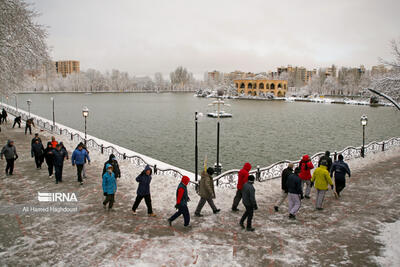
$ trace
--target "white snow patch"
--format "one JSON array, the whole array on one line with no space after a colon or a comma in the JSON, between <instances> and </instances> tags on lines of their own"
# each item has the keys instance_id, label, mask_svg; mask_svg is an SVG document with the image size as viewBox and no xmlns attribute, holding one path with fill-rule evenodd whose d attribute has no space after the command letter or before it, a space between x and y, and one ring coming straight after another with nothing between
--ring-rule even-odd
<instances>
[{"instance_id":1,"label":"white snow patch","mask_svg":"<svg viewBox=\"0 0 400 267\"><path fill-rule=\"evenodd\" d=\"M397 222L383 224L381 234L376 238L386 246L383 250L382 256L376 257L376 261L383 266L400 266L400 221L395 221Z\"/></svg>"}]
</instances>

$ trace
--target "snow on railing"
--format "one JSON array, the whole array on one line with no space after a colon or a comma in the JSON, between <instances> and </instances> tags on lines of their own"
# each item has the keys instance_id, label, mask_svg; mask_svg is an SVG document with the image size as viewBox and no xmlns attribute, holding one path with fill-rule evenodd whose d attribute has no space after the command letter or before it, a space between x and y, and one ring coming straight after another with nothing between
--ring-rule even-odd
<instances>
[{"instance_id":1,"label":"snow on railing","mask_svg":"<svg viewBox=\"0 0 400 267\"><path fill-rule=\"evenodd\" d=\"M88 136L86 143L87 147L107 155L114 154L118 160L126 160L138 167L144 167L149 164L154 170L155 164L157 169L157 174L171 176L178 178L180 178L184 175L189 176L193 182L194 178L194 174L179 168L137 153L127 149L109 143L99 138ZM53 124L53 122L31 113L29 118L28 112L21 110L17 110L13 107L2 103L2 105L6 110L6 111L14 116L21 116L22 120L26 121L27 119L32 118L37 126L53 134L68 136L71 140L77 143L85 141L84 134L81 132L58 123Z\"/></svg>"},{"instance_id":2,"label":"snow on railing","mask_svg":"<svg viewBox=\"0 0 400 267\"><path fill-rule=\"evenodd\" d=\"M299 164L299 160L295 161L284 160L273 164L269 166L250 171L250 174L252 174L256 177L257 181L262 182L273 179L281 177L282 171L287 167L289 163L293 163L296 168ZM385 151L390 150L396 147L400 147L400 137L394 137L380 142L374 141L365 146L365 154L377 153L381 151ZM236 188L238 177L239 169L234 169L223 173L213 179L217 186L228 188ZM331 156L332 160L337 160L338 155L342 154L345 160L355 159L361 157L361 153L362 147L355 147L349 146L340 151L335 151ZM311 157L311 160L314 166L318 166L318 162L321 156L325 154L324 152L318 152Z\"/></svg>"}]
</instances>

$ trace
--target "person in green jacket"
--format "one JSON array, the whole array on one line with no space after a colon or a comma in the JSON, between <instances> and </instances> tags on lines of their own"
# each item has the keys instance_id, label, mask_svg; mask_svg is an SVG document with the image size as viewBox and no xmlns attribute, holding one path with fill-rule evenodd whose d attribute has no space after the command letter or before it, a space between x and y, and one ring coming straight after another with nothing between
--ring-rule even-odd
<instances>
[{"instance_id":1,"label":"person in green jacket","mask_svg":"<svg viewBox=\"0 0 400 267\"><path fill-rule=\"evenodd\" d=\"M315 187L317 190L316 205L316 209L319 210L323 210L322 205L326 191L328 190L328 185L330 185L333 191L334 188L332 180L329 173L327 169L328 164L326 160L322 160L320 166L314 172L311 179L311 186L315 185Z\"/></svg>"}]
</instances>

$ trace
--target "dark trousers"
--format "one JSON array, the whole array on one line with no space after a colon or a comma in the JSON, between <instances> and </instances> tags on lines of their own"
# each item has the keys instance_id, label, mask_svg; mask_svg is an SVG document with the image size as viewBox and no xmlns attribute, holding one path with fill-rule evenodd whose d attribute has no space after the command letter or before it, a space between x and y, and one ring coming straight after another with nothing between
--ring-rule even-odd
<instances>
[{"instance_id":1,"label":"dark trousers","mask_svg":"<svg viewBox=\"0 0 400 267\"><path fill-rule=\"evenodd\" d=\"M41 168L42 162L42 156L38 155L36 155L34 156L36 165L37 168Z\"/></svg>"},{"instance_id":2,"label":"dark trousers","mask_svg":"<svg viewBox=\"0 0 400 267\"><path fill-rule=\"evenodd\" d=\"M183 215L184 219L184 226L188 226L190 222L190 216L189 211L187 205L181 205L176 213L169 218L169 221L173 221L181 215Z\"/></svg>"},{"instance_id":3,"label":"dark trousers","mask_svg":"<svg viewBox=\"0 0 400 267\"><path fill-rule=\"evenodd\" d=\"M7 117L2 117L2 122L5 123L7 122Z\"/></svg>"},{"instance_id":4,"label":"dark trousers","mask_svg":"<svg viewBox=\"0 0 400 267\"><path fill-rule=\"evenodd\" d=\"M234 198L232 208L233 210L237 209L238 206L242 198L242 192L241 190L237 190L236 194Z\"/></svg>"},{"instance_id":5,"label":"dark trousers","mask_svg":"<svg viewBox=\"0 0 400 267\"><path fill-rule=\"evenodd\" d=\"M252 226L252 220L254 211L253 207L247 206L245 206L246 210L242 217L240 221L241 224L243 224L247 217L247 228L251 228Z\"/></svg>"},{"instance_id":6,"label":"dark trousers","mask_svg":"<svg viewBox=\"0 0 400 267\"><path fill-rule=\"evenodd\" d=\"M76 164L77 170L77 172L78 182L82 182L82 176L83 164Z\"/></svg>"},{"instance_id":7,"label":"dark trousers","mask_svg":"<svg viewBox=\"0 0 400 267\"><path fill-rule=\"evenodd\" d=\"M344 189L346 185L345 184L345 179L337 178L335 178L335 189L338 195L340 195L340 192Z\"/></svg>"},{"instance_id":8,"label":"dark trousers","mask_svg":"<svg viewBox=\"0 0 400 267\"><path fill-rule=\"evenodd\" d=\"M31 125L26 125L25 130L25 134L27 134L27 130L29 129L30 134L32 134L32 130Z\"/></svg>"},{"instance_id":9,"label":"dark trousers","mask_svg":"<svg viewBox=\"0 0 400 267\"><path fill-rule=\"evenodd\" d=\"M11 175L13 174L14 166L14 160L15 162L14 158L10 159L6 159L7 164L6 167L6 173Z\"/></svg>"},{"instance_id":10,"label":"dark trousers","mask_svg":"<svg viewBox=\"0 0 400 267\"><path fill-rule=\"evenodd\" d=\"M152 214L154 212L152 211L151 194L143 196L137 195L136 199L132 207L132 210L135 211L141 202L144 197L145 201L148 210L148 214Z\"/></svg>"},{"instance_id":11,"label":"dark trousers","mask_svg":"<svg viewBox=\"0 0 400 267\"><path fill-rule=\"evenodd\" d=\"M200 214L202 209L207 201L213 211L214 213L217 209L212 199L210 198L211 199L206 199L202 197L201 197L199 201L198 205L195 212L196 214Z\"/></svg>"},{"instance_id":12,"label":"dark trousers","mask_svg":"<svg viewBox=\"0 0 400 267\"><path fill-rule=\"evenodd\" d=\"M60 166L54 165L55 169L55 175L56 181L62 182L62 177L63 165Z\"/></svg>"},{"instance_id":13,"label":"dark trousers","mask_svg":"<svg viewBox=\"0 0 400 267\"><path fill-rule=\"evenodd\" d=\"M52 176L53 175L53 171L54 165L52 161L47 161L46 159L46 164L47 162L49 176Z\"/></svg>"},{"instance_id":14,"label":"dark trousers","mask_svg":"<svg viewBox=\"0 0 400 267\"><path fill-rule=\"evenodd\" d=\"M107 205L108 202L109 204L108 208L111 209L113 205L114 201L114 194L107 194L107 195L103 203L103 205Z\"/></svg>"},{"instance_id":15,"label":"dark trousers","mask_svg":"<svg viewBox=\"0 0 400 267\"><path fill-rule=\"evenodd\" d=\"M17 123L18 125L18 127L21 128L21 123L18 121L14 121L13 125L13 129Z\"/></svg>"}]
</instances>

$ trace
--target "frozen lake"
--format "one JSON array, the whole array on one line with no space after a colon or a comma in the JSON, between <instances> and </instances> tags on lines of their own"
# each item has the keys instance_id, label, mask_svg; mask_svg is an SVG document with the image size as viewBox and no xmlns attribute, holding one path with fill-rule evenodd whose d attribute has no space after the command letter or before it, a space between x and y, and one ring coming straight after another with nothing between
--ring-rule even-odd
<instances>
[{"instance_id":1,"label":"frozen lake","mask_svg":"<svg viewBox=\"0 0 400 267\"><path fill-rule=\"evenodd\" d=\"M360 124L361 114L367 114L369 119L366 131L366 143L376 140L381 140L400 135L400 113L394 107L378 107L306 103L296 103L248 100L227 100L231 107L225 109L233 114L233 118L221 119L220 158L224 170L242 167L243 163L248 161L254 166L259 165L263 167L283 159L297 160L303 154L313 154L320 151L331 150L340 150L349 145L359 146L362 142L362 128ZM88 133L116 144L194 172L194 111L206 113L213 109L207 105L215 99L196 98L191 94L139 94L109 93L88 95L66 93L64 94L22 94L18 96L18 107L27 110L27 99L32 99L31 112L52 119L51 96L55 96L55 111L56 121L83 131L84 123L81 110L84 105L90 109L88 120ZM205 155L207 153L209 165L216 162L216 119L203 117L199 123L199 164L200 169ZM14 105L14 99L10 98L8 103Z\"/></svg>"}]
</instances>

